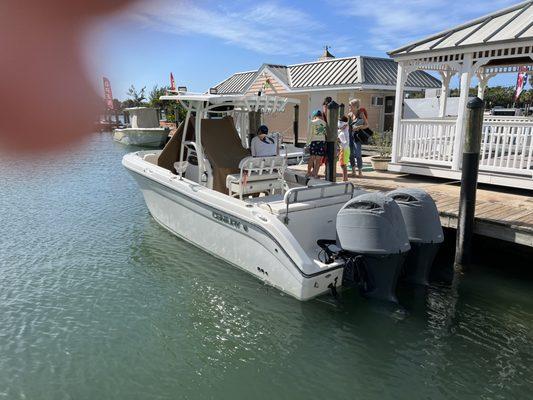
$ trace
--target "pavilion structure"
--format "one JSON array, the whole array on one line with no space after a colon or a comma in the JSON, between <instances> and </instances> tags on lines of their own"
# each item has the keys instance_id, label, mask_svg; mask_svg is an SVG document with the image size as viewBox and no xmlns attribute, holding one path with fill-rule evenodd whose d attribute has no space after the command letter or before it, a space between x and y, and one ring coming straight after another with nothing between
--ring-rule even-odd
<instances>
[{"instance_id":1,"label":"pavilion structure","mask_svg":"<svg viewBox=\"0 0 533 400\"><path fill-rule=\"evenodd\" d=\"M525 70L530 78L533 73L533 0L529 0L401 47L388 53L398 64L396 91L395 114L391 160L388 170L455 179L460 179L462 152L465 134L469 89L474 76L478 79L478 97L483 98L484 92L490 79L501 73L517 73ZM486 116L484 120L480 160L479 182L499 185L533 189L533 117L502 117ZM439 117L427 119L403 119L402 115L405 83L410 73L417 70L436 71L442 76ZM446 110L450 81L456 74L460 79L460 95L457 117L449 117Z\"/></svg>"}]
</instances>

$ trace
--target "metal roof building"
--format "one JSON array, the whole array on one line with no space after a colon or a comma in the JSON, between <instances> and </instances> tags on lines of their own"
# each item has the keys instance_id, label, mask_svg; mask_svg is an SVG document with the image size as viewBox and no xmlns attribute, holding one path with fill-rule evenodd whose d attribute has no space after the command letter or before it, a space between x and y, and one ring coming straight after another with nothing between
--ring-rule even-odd
<instances>
[{"instance_id":1,"label":"metal roof building","mask_svg":"<svg viewBox=\"0 0 533 400\"><path fill-rule=\"evenodd\" d=\"M220 93L229 94L235 94L244 92L249 84L255 76L257 71L249 71L247 72L240 72L233 75L229 78L217 85L216 87Z\"/></svg>"},{"instance_id":2,"label":"metal roof building","mask_svg":"<svg viewBox=\"0 0 533 400\"><path fill-rule=\"evenodd\" d=\"M233 75L215 86L219 94L234 94L246 92L262 73L268 72L272 75L285 87L286 91L299 92L320 89L371 89L394 90L396 83L397 66L394 60L383 58L360 56L342 58L330 58L313 62L285 66L272 64L264 64L256 71L240 72ZM442 82L423 71L418 71L410 75L407 84L408 90L420 90L428 88L440 88Z\"/></svg>"}]
</instances>

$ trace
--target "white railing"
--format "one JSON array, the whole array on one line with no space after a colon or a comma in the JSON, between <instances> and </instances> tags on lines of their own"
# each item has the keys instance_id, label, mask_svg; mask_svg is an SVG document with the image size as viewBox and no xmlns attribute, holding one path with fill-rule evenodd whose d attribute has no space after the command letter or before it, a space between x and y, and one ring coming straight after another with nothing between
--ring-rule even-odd
<instances>
[{"instance_id":1,"label":"white railing","mask_svg":"<svg viewBox=\"0 0 533 400\"><path fill-rule=\"evenodd\" d=\"M521 116L502 116L486 115L484 118L484 123L505 122L531 122L532 118L531 117Z\"/></svg>"},{"instance_id":2,"label":"white railing","mask_svg":"<svg viewBox=\"0 0 533 400\"><path fill-rule=\"evenodd\" d=\"M523 117L488 116L484 118L480 158L480 170L487 172L497 172L509 174L533 176L533 118ZM430 119L407 119L401 120L400 134L398 142L398 151L397 155L400 162L410 162L448 167L452 167L456 123L455 119L437 118Z\"/></svg>"},{"instance_id":3,"label":"white railing","mask_svg":"<svg viewBox=\"0 0 533 400\"><path fill-rule=\"evenodd\" d=\"M529 118L511 117L513 121L507 120L494 121L492 118L485 119L482 132L482 138L480 164L480 170L505 172L532 176L533 158L533 119Z\"/></svg>"},{"instance_id":4,"label":"white railing","mask_svg":"<svg viewBox=\"0 0 533 400\"><path fill-rule=\"evenodd\" d=\"M434 119L405 119L401 120L401 125L398 151L399 161L410 161L420 163L426 163L444 166L451 166L453 157L453 151L456 123L455 119L436 118Z\"/></svg>"}]
</instances>

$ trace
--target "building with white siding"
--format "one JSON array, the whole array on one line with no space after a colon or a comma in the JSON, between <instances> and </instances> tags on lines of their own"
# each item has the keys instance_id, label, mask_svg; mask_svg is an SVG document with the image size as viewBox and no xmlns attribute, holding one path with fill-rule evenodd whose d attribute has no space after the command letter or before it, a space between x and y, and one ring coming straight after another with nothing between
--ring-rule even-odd
<instances>
[{"instance_id":1,"label":"building with white siding","mask_svg":"<svg viewBox=\"0 0 533 400\"><path fill-rule=\"evenodd\" d=\"M394 96L396 84L397 64L390 59L362 56L336 58L326 49L318 61L291 65L264 64L257 70L236 73L214 86L219 94L246 94L261 92L265 94L279 94L300 99L299 122L300 139L305 139L310 113L315 109L320 109L324 98L329 96L338 103L347 105L350 98L359 98L368 112L370 128L377 131L391 130L394 118ZM420 71L409 75L406 91L422 91L426 89L441 87L441 82L426 72ZM292 138L293 111L290 106L280 118L279 114L272 122L266 115L264 122L270 126L271 130L282 132L287 140Z\"/></svg>"}]
</instances>

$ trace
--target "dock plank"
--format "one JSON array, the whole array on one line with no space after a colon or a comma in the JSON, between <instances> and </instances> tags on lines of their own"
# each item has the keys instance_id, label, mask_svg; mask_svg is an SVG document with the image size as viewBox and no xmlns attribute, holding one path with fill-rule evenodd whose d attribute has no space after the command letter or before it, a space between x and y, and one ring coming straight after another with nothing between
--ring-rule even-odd
<instances>
[{"instance_id":1,"label":"dock plank","mask_svg":"<svg viewBox=\"0 0 533 400\"><path fill-rule=\"evenodd\" d=\"M476 200L476 210L474 230L476 234L533 247L533 197L520 190L485 187L477 189ZM372 191L388 191L404 187L416 187L426 190L435 201L444 227L456 229L458 220L460 185L455 181L445 180L399 173L370 171L372 172L365 172L363 177L349 178L349 180L362 189ZM306 166L298 166L291 169L305 173ZM341 182L341 176L339 172L337 180ZM340 172L340 167L336 170Z\"/></svg>"}]
</instances>

